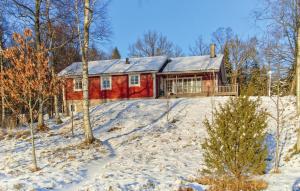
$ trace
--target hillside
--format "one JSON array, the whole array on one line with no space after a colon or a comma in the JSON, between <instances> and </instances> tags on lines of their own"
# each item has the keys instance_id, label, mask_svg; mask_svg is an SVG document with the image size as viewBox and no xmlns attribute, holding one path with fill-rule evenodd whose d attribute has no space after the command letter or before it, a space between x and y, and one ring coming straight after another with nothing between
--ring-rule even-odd
<instances>
[{"instance_id":1,"label":"hillside","mask_svg":"<svg viewBox=\"0 0 300 191\"><path fill-rule=\"evenodd\" d=\"M197 190L204 190L206 187L189 181L198 176L198 172L203 166L201 144L206 134L202 122L205 117L211 119L212 98L196 98L194 99L172 99L168 107L167 101L162 99L154 100L139 100L112 102L100 105L91 109L91 123L93 127L95 137L103 142L100 144L95 144L91 149L81 145L83 134L82 127L82 113L75 115L74 126L75 137L71 133L71 118L63 118L64 123L58 126L54 125L51 120L46 121L51 129L48 133L37 133L37 147L38 165L42 170L32 173L28 167L31 163L31 145L29 137L25 133L17 138L6 138L0 141L0 190L29 190L33 189L40 190L94 190L107 191L110 187L114 190L153 190L176 191L180 185L188 185L193 187ZM300 190L300 156L293 156L287 163L284 159L296 140L295 129L295 97L284 97L282 100L285 108L286 122L282 137L284 146L281 161L281 174L267 174L262 177L269 182L269 191ZM269 122L269 134L267 140L270 149L269 170L272 165L271 153L275 145L274 139L275 123L270 117ZM263 105L269 112L275 114L274 103L267 97L263 97L262 101ZM215 104L224 103L228 97L215 97Z\"/></svg>"}]
</instances>

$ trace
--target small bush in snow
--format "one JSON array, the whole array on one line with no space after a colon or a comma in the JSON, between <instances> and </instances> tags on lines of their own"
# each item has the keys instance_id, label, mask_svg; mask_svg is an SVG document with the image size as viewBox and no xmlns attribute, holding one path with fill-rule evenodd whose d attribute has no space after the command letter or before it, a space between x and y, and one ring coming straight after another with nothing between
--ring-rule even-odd
<instances>
[{"instance_id":1,"label":"small bush in snow","mask_svg":"<svg viewBox=\"0 0 300 191\"><path fill-rule=\"evenodd\" d=\"M214 121L211 122L206 119L204 122L205 127L207 128L208 136L202 146L204 150L204 159L206 167L203 171L206 175L213 177L226 177L234 182L239 182L242 186L245 180L252 175L261 174L265 171L266 165L265 159L267 156L267 149L264 143L265 137L267 114L264 110L258 110L260 104L258 100L251 100L247 97L238 97L236 98L231 98L225 105L220 105L219 109L214 112ZM236 190L240 190L239 184Z\"/></svg>"}]
</instances>

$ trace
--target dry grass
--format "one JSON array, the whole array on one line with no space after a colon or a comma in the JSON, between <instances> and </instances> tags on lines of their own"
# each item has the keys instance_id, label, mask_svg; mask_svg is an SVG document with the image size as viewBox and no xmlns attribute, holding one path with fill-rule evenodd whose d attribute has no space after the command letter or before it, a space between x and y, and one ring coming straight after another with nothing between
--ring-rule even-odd
<instances>
[{"instance_id":1,"label":"dry grass","mask_svg":"<svg viewBox=\"0 0 300 191\"><path fill-rule=\"evenodd\" d=\"M193 188L185 187L181 187L177 190L180 191L194 191L194 189Z\"/></svg>"},{"instance_id":2,"label":"dry grass","mask_svg":"<svg viewBox=\"0 0 300 191\"><path fill-rule=\"evenodd\" d=\"M210 185L210 187L208 191L222 191L226 190L231 191L241 191L239 190L248 191L258 191L267 189L268 185L264 180L260 180L245 178L243 178L239 180L232 178L228 177L220 178L214 178L206 176L195 180L198 183L204 185Z\"/></svg>"},{"instance_id":3,"label":"dry grass","mask_svg":"<svg viewBox=\"0 0 300 191\"><path fill-rule=\"evenodd\" d=\"M117 131L123 128L119 127L114 127L112 128L111 128L107 131L110 132Z\"/></svg>"},{"instance_id":4,"label":"dry grass","mask_svg":"<svg viewBox=\"0 0 300 191\"><path fill-rule=\"evenodd\" d=\"M31 136L31 134L29 130L19 130L21 131L17 131L15 137L15 139L26 139Z\"/></svg>"},{"instance_id":5,"label":"dry grass","mask_svg":"<svg viewBox=\"0 0 300 191\"><path fill-rule=\"evenodd\" d=\"M5 132L0 131L0 140L4 140L6 136Z\"/></svg>"},{"instance_id":6,"label":"dry grass","mask_svg":"<svg viewBox=\"0 0 300 191\"><path fill-rule=\"evenodd\" d=\"M40 132L47 132L51 129L49 127L44 124L42 125L37 126L37 131Z\"/></svg>"},{"instance_id":7,"label":"dry grass","mask_svg":"<svg viewBox=\"0 0 300 191\"><path fill-rule=\"evenodd\" d=\"M24 140L31 136L31 134L29 130L18 130L14 132L5 133L7 132L0 132L0 140L4 140L4 139L8 140L13 139L24 139Z\"/></svg>"},{"instance_id":8,"label":"dry grass","mask_svg":"<svg viewBox=\"0 0 300 191\"><path fill-rule=\"evenodd\" d=\"M76 157L72 155L70 155L67 157L69 158L67 159L72 161L76 159Z\"/></svg>"},{"instance_id":9,"label":"dry grass","mask_svg":"<svg viewBox=\"0 0 300 191\"><path fill-rule=\"evenodd\" d=\"M288 154L285 156L284 161L287 162L291 160L291 157L292 159L295 155L300 154L300 151L297 152L296 145L296 143L293 147L288 150Z\"/></svg>"}]
</instances>

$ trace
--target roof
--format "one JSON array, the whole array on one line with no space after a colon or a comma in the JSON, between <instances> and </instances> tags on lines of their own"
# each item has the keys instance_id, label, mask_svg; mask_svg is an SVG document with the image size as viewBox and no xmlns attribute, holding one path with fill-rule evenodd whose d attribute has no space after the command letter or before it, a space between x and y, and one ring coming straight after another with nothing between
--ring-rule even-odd
<instances>
[{"instance_id":1,"label":"roof","mask_svg":"<svg viewBox=\"0 0 300 191\"><path fill-rule=\"evenodd\" d=\"M158 72L166 62L167 62L168 58L164 56L157 56L155 57L132 58L129 58L129 64L126 64L126 59L105 60L95 61L90 61L88 64L89 75L109 74L122 73L145 72ZM58 74L60 76L74 76L81 75L82 73L82 62L76 62L67 67Z\"/></svg>"},{"instance_id":2,"label":"roof","mask_svg":"<svg viewBox=\"0 0 300 191\"><path fill-rule=\"evenodd\" d=\"M180 72L200 71L215 70L219 70L221 66L223 58L223 54L219 54L214 58L210 58L210 55L198 56L181 57L171 58L170 61L163 70L162 73L173 72L175 73Z\"/></svg>"}]
</instances>

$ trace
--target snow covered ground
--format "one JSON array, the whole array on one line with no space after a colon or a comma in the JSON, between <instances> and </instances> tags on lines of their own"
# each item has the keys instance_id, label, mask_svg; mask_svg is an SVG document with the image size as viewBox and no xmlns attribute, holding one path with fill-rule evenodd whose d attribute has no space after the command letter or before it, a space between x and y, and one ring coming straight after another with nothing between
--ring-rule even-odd
<instances>
[{"instance_id":1,"label":"snow covered ground","mask_svg":"<svg viewBox=\"0 0 300 191\"><path fill-rule=\"evenodd\" d=\"M91 149L80 145L83 137L82 124L82 113L75 116L75 136L72 138L70 118L65 118L63 124L56 126L50 119L48 123L51 132L37 134L37 146L38 166L42 169L37 172L31 172L29 166L31 162L31 150L30 139L25 136L21 138L0 140L0 190L87 190L95 190L106 191L110 189L114 191L141 190L176 191L180 185L189 185L198 190L204 190L206 187L189 181L199 175L198 171L203 167L201 144L206 134L202 122L205 117L211 118L212 98L180 99L172 99L168 107L167 101L162 99L154 100L139 100L112 102L100 105L91 109L91 123L93 127L95 137L102 141L102 145L94 145ZM286 123L282 138L284 146L281 161L281 174L273 174L269 172L261 177L269 182L269 191L300 191L300 155L295 155L288 161L283 161L296 141L295 128L296 121L294 116L295 110L295 97L284 97L283 101L286 117ZM271 153L275 145L274 139L275 125L273 120L269 118L269 135L267 140ZM270 113L275 113L274 105L270 98L262 98L263 107L267 108ZM215 97L215 104L223 103L229 98L225 97ZM270 154L270 161L269 170L272 166L272 155Z\"/></svg>"}]
</instances>

